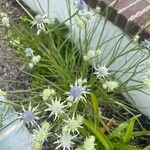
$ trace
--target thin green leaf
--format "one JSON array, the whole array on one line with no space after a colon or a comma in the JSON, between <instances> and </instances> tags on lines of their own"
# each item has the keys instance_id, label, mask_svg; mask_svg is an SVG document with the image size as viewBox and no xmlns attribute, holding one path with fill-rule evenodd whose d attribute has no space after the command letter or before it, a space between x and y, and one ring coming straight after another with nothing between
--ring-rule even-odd
<instances>
[{"instance_id":1,"label":"thin green leaf","mask_svg":"<svg viewBox=\"0 0 150 150\"><path fill-rule=\"evenodd\" d=\"M149 145L144 148L142 149L145 150L150 150L150 145Z\"/></svg>"},{"instance_id":2,"label":"thin green leaf","mask_svg":"<svg viewBox=\"0 0 150 150\"><path fill-rule=\"evenodd\" d=\"M125 133L123 137L123 143L126 144L127 144L131 141L133 134L134 125L136 120L140 115L138 115L134 117L129 120L129 123Z\"/></svg>"},{"instance_id":3,"label":"thin green leaf","mask_svg":"<svg viewBox=\"0 0 150 150\"><path fill-rule=\"evenodd\" d=\"M137 131L133 132L133 136L135 137L142 136L150 136L150 131L146 130L144 131Z\"/></svg>"},{"instance_id":4,"label":"thin green leaf","mask_svg":"<svg viewBox=\"0 0 150 150\"><path fill-rule=\"evenodd\" d=\"M115 149L116 150L142 150L142 149L135 147L126 145L126 144L115 143L111 143L114 145Z\"/></svg>"},{"instance_id":5,"label":"thin green leaf","mask_svg":"<svg viewBox=\"0 0 150 150\"><path fill-rule=\"evenodd\" d=\"M120 124L119 125L119 126L114 129L109 135L109 139L111 139L115 138L120 139L121 142L122 136L123 134L125 129L127 128L128 124L127 120L126 122L124 122Z\"/></svg>"},{"instance_id":6,"label":"thin green leaf","mask_svg":"<svg viewBox=\"0 0 150 150\"><path fill-rule=\"evenodd\" d=\"M91 102L93 107L94 113L95 125L99 125L99 105L96 97L95 94L91 93Z\"/></svg>"},{"instance_id":7,"label":"thin green leaf","mask_svg":"<svg viewBox=\"0 0 150 150\"><path fill-rule=\"evenodd\" d=\"M99 128L95 127L93 123L92 122L88 120L84 120L83 123L97 138L99 141L99 142L103 144L106 150L114 150L114 147L113 146L107 137L103 134Z\"/></svg>"}]
</instances>

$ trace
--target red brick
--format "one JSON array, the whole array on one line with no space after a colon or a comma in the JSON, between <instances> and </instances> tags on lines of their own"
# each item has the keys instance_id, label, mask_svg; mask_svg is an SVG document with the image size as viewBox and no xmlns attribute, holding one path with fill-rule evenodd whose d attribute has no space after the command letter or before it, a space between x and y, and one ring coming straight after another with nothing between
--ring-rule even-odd
<instances>
[{"instance_id":1,"label":"red brick","mask_svg":"<svg viewBox=\"0 0 150 150\"><path fill-rule=\"evenodd\" d=\"M145 13L139 17L138 17L134 20L133 21L139 25L137 26L142 26L146 21L150 20L150 9L149 11Z\"/></svg>"},{"instance_id":2,"label":"red brick","mask_svg":"<svg viewBox=\"0 0 150 150\"><path fill-rule=\"evenodd\" d=\"M142 11L145 7L149 5L149 3L147 1L143 0L142 0L135 5L122 12L121 14L125 16L127 19L138 12L138 11Z\"/></svg>"},{"instance_id":3,"label":"red brick","mask_svg":"<svg viewBox=\"0 0 150 150\"><path fill-rule=\"evenodd\" d=\"M128 26L128 24L132 26L133 30L129 33L135 34L138 30L144 23L145 21L149 19L150 21L150 11L144 12L144 14L140 15L140 18L134 15L138 13L139 16L139 12L142 11L147 8L150 4L150 0L118 0L118 1L114 7L115 2L113 4L114 0L84 0L87 1L93 6L91 7L96 7L96 3L97 4L102 7L102 11L106 12L105 11L105 9L108 5L110 9L110 13L109 20L111 21L123 29L127 26ZM143 38L148 37L146 38L150 38L150 27L143 31ZM130 22L129 18L131 17L132 15L132 22ZM114 5L111 5L112 4ZM128 7L129 6L131 7Z\"/></svg>"},{"instance_id":4,"label":"red brick","mask_svg":"<svg viewBox=\"0 0 150 150\"><path fill-rule=\"evenodd\" d=\"M118 2L115 7L115 8L117 11L121 10L121 9L126 7L136 1L137 0L118 0Z\"/></svg>"}]
</instances>

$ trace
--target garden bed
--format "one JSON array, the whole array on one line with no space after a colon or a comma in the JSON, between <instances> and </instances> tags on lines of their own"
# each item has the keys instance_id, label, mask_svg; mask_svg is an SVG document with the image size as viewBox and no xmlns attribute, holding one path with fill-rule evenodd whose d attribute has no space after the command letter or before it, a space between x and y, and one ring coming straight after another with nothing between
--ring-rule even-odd
<instances>
[{"instance_id":1,"label":"garden bed","mask_svg":"<svg viewBox=\"0 0 150 150\"><path fill-rule=\"evenodd\" d=\"M96 49L90 46L93 41L92 32L97 33L88 21L84 12L78 12L79 6L74 4L75 14L61 23L63 19L61 15L60 20L55 20L52 16L51 20L45 16L39 15L35 17L23 4L18 1L18 4L24 9L27 14L22 16L20 22L10 22L11 26L7 27L10 33L7 36L6 40L10 42L10 46L14 49L19 61L23 62L25 69L20 69L23 73L30 77L26 88L12 91L2 92L2 96L6 96L8 98L11 93L14 93L12 103L18 114L18 119L22 121L30 131L33 137L32 142L32 149L40 150L44 143L44 150L58 148L68 149L72 148L77 150L87 150L88 145L89 150L110 149L125 149L138 150L149 146L149 120L144 116L140 117L139 112L123 100L125 100L123 94L129 92L129 89L136 88L132 90L137 91L144 87L141 81L138 88L131 84L127 85L124 80L117 80L115 74L119 74L119 70L113 70L117 66L111 67L111 58L118 60L115 56L117 50L117 46L111 51L114 51L104 62L100 61L107 56L104 52L106 46L102 46L105 42L112 45L111 39L105 39L102 35L104 28L99 32L103 38L98 41ZM148 48L141 43L138 48L134 45L136 47L129 47L136 53L131 53L133 56L138 52L141 56L141 52ZM94 21L100 9L96 9L95 11L91 10L88 12ZM147 54L144 55L133 67L140 67L140 60L142 62L147 58ZM124 36L124 32L117 40L121 42ZM134 76L134 72L129 72L133 69L129 69L128 73ZM72 10L72 5L68 4L68 8ZM126 59L131 59L131 58L124 54ZM134 122L140 121L143 125ZM102 22L105 26L105 18ZM73 25L69 23L73 20ZM60 16L55 12L56 16ZM130 54L130 50L126 51ZM79 28L75 27L77 24Z\"/></svg>"}]
</instances>

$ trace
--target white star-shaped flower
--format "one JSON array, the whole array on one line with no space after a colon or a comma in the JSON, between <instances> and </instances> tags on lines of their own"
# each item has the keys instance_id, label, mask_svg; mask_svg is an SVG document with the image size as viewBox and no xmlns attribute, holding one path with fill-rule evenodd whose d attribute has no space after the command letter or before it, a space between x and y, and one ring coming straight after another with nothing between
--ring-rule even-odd
<instances>
[{"instance_id":1,"label":"white star-shaped flower","mask_svg":"<svg viewBox=\"0 0 150 150\"><path fill-rule=\"evenodd\" d=\"M49 106L48 107L45 111L50 111L51 112L49 116L49 117L53 115L55 115L55 117L54 119L55 121L58 116L59 115L65 112L62 110L66 107L68 106L63 104L65 103L65 101L61 103L61 98L58 99L56 96L55 100L53 100L52 99L51 104L45 103Z\"/></svg>"},{"instance_id":2,"label":"white star-shaped flower","mask_svg":"<svg viewBox=\"0 0 150 150\"><path fill-rule=\"evenodd\" d=\"M57 141L54 142L54 144L58 144L59 145L55 148L58 149L59 149L61 146L63 150L69 149L68 150L72 149L72 147L74 143L74 142L71 141L76 137L74 135L73 137L70 133L66 132L68 133L62 133L61 135L57 135Z\"/></svg>"},{"instance_id":3,"label":"white star-shaped flower","mask_svg":"<svg viewBox=\"0 0 150 150\"><path fill-rule=\"evenodd\" d=\"M87 80L83 80L83 82L81 82L81 79L80 79L76 80L76 81L74 85L70 85L70 91L65 93L69 96L68 97L67 100L73 102L74 101L75 102L79 100L84 100L85 101L86 94L89 94L89 90L88 90L86 85L83 84L87 83L85 81Z\"/></svg>"},{"instance_id":4,"label":"white star-shaped flower","mask_svg":"<svg viewBox=\"0 0 150 150\"><path fill-rule=\"evenodd\" d=\"M37 113L38 104L36 107L32 107L31 104L31 103L30 101L28 108L28 110L25 109L23 105L22 104L22 108L23 112L17 114L19 115L18 118L21 119L22 119L23 123L27 124L28 126L31 122L32 127L35 123L36 125L36 120L39 120L39 117L37 116L39 113L38 111Z\"/></svg>"},{"instance_id":5,"label":"white star-shaped flower","mask_svg":"<svg viewBox=\"0 0 150 150\"><path fill-rule=\"evenodd\" d=\"M103 78L107 77L110 73L108 73L108 69L105 65L103 66L99 66L99 64L97 68L94 69L96 70L94 74L96 74L98 78L101 77L99 78Z\"/></svg>"},{"instance_id":6,"label":"white star-shaped flower","mask_svg":"<svg viewBox=\"0 0 150 150\"><path fill-rule=\"evenodd\" d=\"M31 20L32 27L36 25L37 29L38 29L37 34L40 34L41 31L44 31L45 33L45 24L50 24L51 21L45 16L47 15L36 15L34 20L32 22Z\"/></svg>"}]
</instances>

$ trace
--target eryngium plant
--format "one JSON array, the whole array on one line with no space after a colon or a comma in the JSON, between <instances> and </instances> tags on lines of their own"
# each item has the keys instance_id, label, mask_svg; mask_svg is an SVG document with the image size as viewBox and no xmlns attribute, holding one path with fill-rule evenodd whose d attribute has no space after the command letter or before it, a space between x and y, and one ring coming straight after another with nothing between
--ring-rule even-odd
<instances>
[{"instance_id":1,"label":"eryngium plant","mask_svg":"<svg viewBox=\"0 0 150 150\"><path fill-rule=\"evenodd\" d=\"M111 37L107 37L104 33L108 24L107 19L110 12L106 9L104 16L99 16L99 8L92 10L81 0L74 3L74 10L72 15L72 10L71 1L67 0L69 18L65 18L64 22L39 14L32 14L17 0L18 4L26 11L27 15L23 15L19 22L13 22L9 21L9 27L4 24L7 22L2 22L6 27L8 31L6 39L18 55L21 61L26 65L26 69L20 70L31 77L31 81L27 89L14 91L7 91L8 96L13 92L15 96L16 109L19 115L18 119L23 120L23 123L32 129L36 128L33 137L36 137L37 133L41 133L43 124L39 128L40 122L47 121L51 126L51 131L47 130L43 132L43 140L39 142L35 140L32 145L36 149L40 149L45 140L52 137L54 145L56 149L64 149L88 150L92 150L107 149L105 150L122 149L141 149L130 145L131 140L134 135L133 128L137 116L132 118L126 122L120 125L113 130L111 127L105 132L103 130L105 123L108 119L101 114L100 106L104 102L108 104L113 103L121 106L130 112L132 110L117 98L120 93L128 92L134 90L138 90L142 91L143 86L148 87L150 79L147 76L144 80L139 80L139 76L147 69L144 65L149 56L149 45L141 43L139 45L131 43L136 40L131 38L127 44L123 42L126 34L122 33L116 34ZM143 27L145 28L149 25L148 23ZM148 131L144 132L148 135ZM98 29L100 25L102 28ZM139 32L136 36L141 33Z\"/></svg>"}]
</instances>

